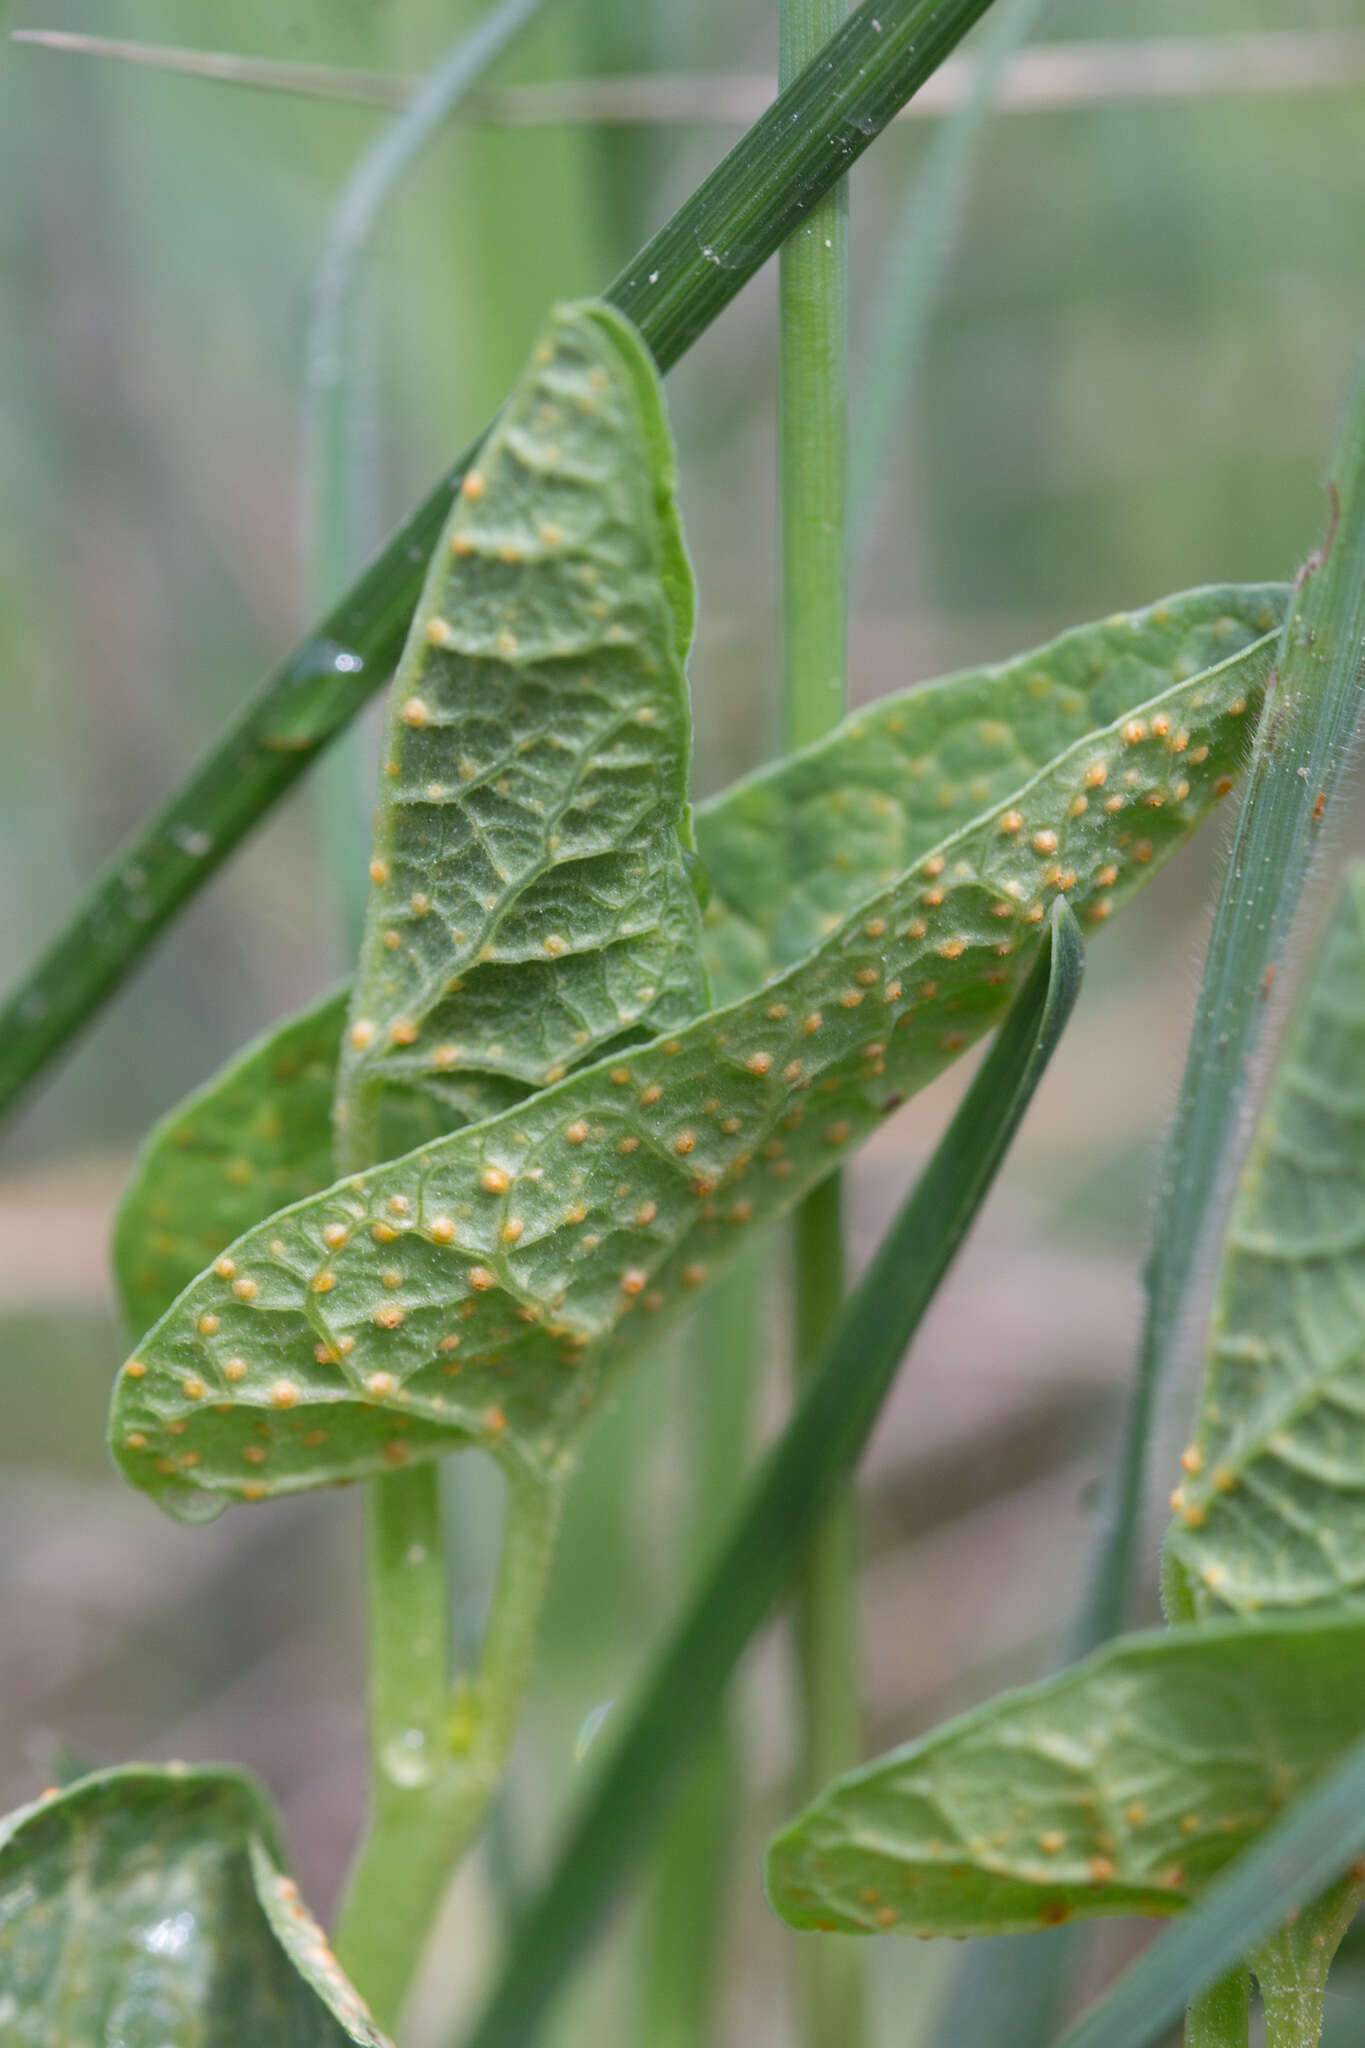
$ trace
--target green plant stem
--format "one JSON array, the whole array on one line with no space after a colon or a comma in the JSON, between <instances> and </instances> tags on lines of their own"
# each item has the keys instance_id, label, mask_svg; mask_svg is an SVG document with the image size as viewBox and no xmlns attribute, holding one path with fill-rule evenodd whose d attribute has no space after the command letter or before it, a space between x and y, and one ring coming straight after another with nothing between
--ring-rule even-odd
<instances>
[{"instance_id":1,"label":"green plant stem","mask_svg":"<svg viewBox=\"0 0 1365 2048\"><path fill-rule=\"evenodd\" d=\"M470 454L448 472L327 616L250 700L233 726L160 813L128 843L0 1012L0 1115L8 1110L126 978L153 940L386 679L401 648L425 567ZM662 369L671 368L957 44L991 0L866 0L605 293L641 329Z\"/></svg>"},{"instance_id":2,"label":"green plant stem","mask_svg":"<svg viewBox=\"0 0 1365 2048\"><path fill-rule=\"evenodd\" d=\"M433 1666L438 1618L441 1655L445 1654L446 1603L435 1464L375 1483L371 1501L372 1713L373 1782L370 1827L347 1892L334 1938L339 1960L386 2029L395 2026L437 1908L459 1857L474 1839L500 1781L532 1664L536 1632L560 1518L562 1485L509 1460L503 1461L508 1487L502 1556L477 1671L449 1697L445 1669ZM415 1713L408 1686L420 1702Z\"/></svg>"},{"instance_id":3,"label":"green plant stem","mask_svg":"<svg viewBox=\"0 0 1365 2048\"><path fill-rule=\"evenodd\" d=\"M1185 2048L1247 2048L1249 2037L1250 2003L1250 1981L1247 1969L1241 1966L1197 1996L1187 2010L1184 2039Z\"/></svg>"},{"instance_id":4,"label":"green plant stem","mask_svg":"<svg viewBox=\"0 0 1365 2048\"><path fill-rule=\"evenodd\" d=\"M739 1509L651 1671L547 1883L526 1911L482 2014L464 2048L529 2048L538 2024L613 1899L623 1874L650 1839L709 1730L735 1665L788 1583L815 1527L857 1464L909 1342L982 1203L1060 1038L1079 990L1083 956L1074 916L1059 902L1038 959L933 1158L895 1218L867 1271L844 1305L818 1371L807 1378L792 1416L751 1482Z\"/></svg>"},{"instance_id":5,"label":"green plant stem","mask_svg":"<svg viewBox=\"0 0 1365 2048\"><path fill-rule=\"evenodd\" d=\"M717 1987L723 1947L726 1885L743 1777L737 1755L737 1730L724 1712L700 1751L685 1798L678 1801L661 1835L646 1952L642 2048L708 2048L715 2037ZM690 1486L689 1558L694 1572L701 1570L740 1497L748 1455L753 1398L763 1354L763 1271L752 1259L714 1283L698 1307L687 1347L688 1465Z\"/></svg>"},{"instance_id":6,"label":"green plant stem","mask_svg":"<svg viewBox=\"0 0 1365 2048\"><path fill-rule=\"evenodd\" d=\"M848 193L844 182L822 198L782 247L779 270L779 444L782 559L782 651L784 734L793 749L818 739L843 716L847 701ZM802 1778L807 1797L860 1759L860 1661L856 1618L858 1551L856 1504L850 1489L813 1536L798 1590L796 1624L803 1734ZM794 1218L794 1354L798 1380L817 1368L845 1288L841 1185L836 1174L804 1201ZM830 1937L803 1944L799 1956L803 2036L809 2048L855 2048L867 2029L862 1959L853 1943ZM845 0L780 0L779 76L785 85L839 27Z\"/></svg>"},{"instance_id":7,"label":"green plant stem","mask_svg":"<svg viewBox=\"0 0 1365 2048\"><path fill-rule=\"evenodd\" d=\"M1365 1897L1365 1884L1357 1864L1250 1954L1250 1962L1258 1983L1265 2020L1266 2048L1318 2048L1323 2022L1325 1996L1332 1962Z\"/></svg>"},{"instance_id":8,"label":"green plant stem","mask_svg":"<svg viewBox=\"0 0 1365 2048\"><path fill-rule=\"evenodd\" d=\"M444 1747L449 1701L450 1644L438 1463L431 1462L372 1481L367 1498L368 1585L371 1617L370 1742L375 1777L402 1788L428 1777Z\"/></svg>"},{"instance_id":9,"label":"green plant stem","mask_svg":"<svg viewBox=\"0 0 1365 2048\"><path fill-rule=\"evenodd\" d=\"M856 1496L851 1482L836 1498L814 1534L800 1570L795 1616L795 1633L803 1723L800 1795L808 1800L861 1759L861 1647L858 1623L859 1523ZM833 1174L802 1203L793 1220L795 1360L799 1383L817 1370L840 1308L844 1283L842 1178ZM868 2022L864 1953L855 1939L830 1933L800 1942L797 1959L803 2037L810 2048L851 2048L865 2036Z\"/></svg>"}]
</instances>

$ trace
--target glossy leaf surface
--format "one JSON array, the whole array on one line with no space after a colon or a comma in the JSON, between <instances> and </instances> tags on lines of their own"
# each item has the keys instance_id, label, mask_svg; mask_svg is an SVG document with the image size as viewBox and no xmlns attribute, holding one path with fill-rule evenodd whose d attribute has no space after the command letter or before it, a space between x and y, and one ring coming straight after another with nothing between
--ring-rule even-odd
<instances>
[{"instance_id":1,"label":"glossy leaf surface","mask_svg":"<svg viewBox=\"0 0 1365 2048\"><path fill-rule=\"evenodd\" d=\"M1365 1588L1365 868L1351 872L1294 1022L1255 1136L1225 1239L1200 1415L1174 1501L1177 1513L1167 1544L1167 1599L1182 1616L1340 1604Z\"/></svg>"},{"instance_id":2,"label":"glossy leaf surface","mask_svg":"<svg viewBox=\"0 0 1365 2048\"><path fill-rule=\"evenodd\" d=\"M776 1839L769 1850L768 1891L778 1913L797 1927L960 1935L1026 1931L1059 1924L1074 1915L1171 1914L1190 1902L1301 1787L1330 1766L1359 1737L1365 1669L1365 1622L1339 1617L1273 1624L1226 1622L1125 1639L1048 1683L1002 1696L931 1735L841 1779Z\"/></svg>"},{"instance_id":3,"label":"glossy leaf surface","mask_svg":"<svg viewBox=\"0 0 1365 2048\"><path fill-rule=\"evenodd\" d=\"M1181 594L1149 609L1069 632L1048 646L995 668L968 672L889 697L855 714L825 740L747 778L697 811L695 831L712 890L701 935L715 1001L739 1000L898 874L950 832L1016 790L1087 731L1240 651L1253 698L1266 667L1266 649L1256 644L1283 612L1283 588L1222 586ZM280 1073L269 1037L163 1120L146 1145L122 1209L116 1243L118 1273L131 1327L146 1330L212 1257L283 1204L324 1188L332 1181L330 1110L344 998L278 1026ZM435 1132L394 1128L391 1152L413 1148ZM307 1086L294 1086L299 1041L317 1063ZM253 1136L261 1128L282 1133L288 1157ZM406 1105L389 1089L384 1112L395 1119ZM487 1088L489 1076L473 1075L470 1088ZM463 1103L453 1121L469 1120Z\"/></svg>"},{"instance_id":4,"label":"glossy leaf surface","mask_svg":"<svg viewBox=\"0 0 1365 2048\"><path fill-rule=\"evenodd\" d=\"M618 314L592 304L558 308L457 498L435 552L391 694L364 939L343 1054L340 1097L356 1115L387 1084L436 1095L449 1127L469 1119L471 1078L489 1076L480 1115L507 1107L509 1082L520 1092L552 1082L606 1048L677 1026L706 1007L697 902L683 865L690 717L684 666L695 602L674 504L673 460L658 380L642 341ZM449 1075L458 1075L456 1099L443 1095Z\"/></svg>"},{"instance_id":5,"label":"glossy leaf surface","mask_svg":"<svg viewBox=\"0 0 1365 2048\"><path fill-rule=\"evenodd\" d=\"M0 1825L0 2040L16 2048L278 2048L386 2047L278 1862L272 1817L254 1784L225 1769L131 1767L96 1774L14 1813Z\"/></svg>"},{"instance_id":6,"label":"glossy leaf surface","mask_svg":"<svg viewBox=\"0 0 1365 2048\"><path fill-rule=\"evenodd\" d=\"M610 1373L651 1342L660 1320L741 1249L754 1226L782 1212L876 1126L881 1116L999 1021L1038 945L1048 902L1064 893L1091 929L1162 863L1231 783L1267 650L1263 648L1167 690L1059 755L1038 776L863 899L812 951L760 989L665 1038L572 1075L511 1111L329 1189L249 1231L175 1303L124 1369L114 1400L112 1447L129 1476L181 1515L210 1514L225 1502L361 1476L471 1440L505 1445L536 1466L555 1461Z\"/></svg>"}]
</instances>

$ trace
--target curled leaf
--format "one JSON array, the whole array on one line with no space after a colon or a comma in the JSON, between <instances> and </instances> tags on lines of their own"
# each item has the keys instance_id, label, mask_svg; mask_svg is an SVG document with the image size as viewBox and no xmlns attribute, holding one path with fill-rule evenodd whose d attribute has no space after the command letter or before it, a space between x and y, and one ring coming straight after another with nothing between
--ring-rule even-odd
<instances>
[{"instance_id":1,"label":"curled leaf","mask_svg":"<svg viewBox=\"0 0 1365 2048\"><path fill-rule=\"evenodd\" d=\"M1167 1543L1167 1598L1183 1616L1338 1604L1365 1589L1365 973L1365 867L1352 869L1302 1001L1257 1128L1225 1238L1199 1417L1173 1503L1177 1513Z\"/></svg>"},{"instance_id":2,"label":"curled leaf","mask_svg":"<svg viewBox=\"0 0 1365 2048\"><path fill-rule=\"evenodd\" d=\"M176 2048L299 2048L388 2047L280 1865L273 1818L257 1786L236 1771L209 1768L131 1766L92 1774L0 1821L0 2035L16 2044L96 2043L173 2044Z\"/></svg>"}]
</instances>

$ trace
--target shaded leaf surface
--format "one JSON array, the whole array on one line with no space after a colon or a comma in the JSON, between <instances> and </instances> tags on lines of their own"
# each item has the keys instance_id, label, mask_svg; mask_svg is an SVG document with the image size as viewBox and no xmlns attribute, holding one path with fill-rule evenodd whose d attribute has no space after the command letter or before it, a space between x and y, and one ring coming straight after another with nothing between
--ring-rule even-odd
<instances>
[{"instance_id":1,"label":"shaded leaf surface","mask_svg":"<svg viewBox=\"0 0 1365 2048\"><path fill-rule=\"evenodd\" d=\"M272 1818L254 1784L234 1771L134 1766L96 1774L13 1814L0 1825L0 2041L8 2048L294 2048L386 2047L278 1863Z\"/></svg>"},{"instance_id":2,"label":"shaded leaf surface","mask_svg":"<svg viewBox=\"0 0 1365 2048\"><path fill-rule=\"evenodd\" d=\"M742 1249L751 1231L798 1200L892 1108L999 1020L1037 949L1048 902L1063 893L1092 927L1157 869L1231 783L1269 649L1262 645L1089 733L1028 783L862 900L815 949L755 992L660 1040L577 1073L506 1113L331 1188L250 1230L174 1304L123 1371L115 1397L111 1443L128 1476L183 1516L210 1514L225 1502L361 1476L471 1440L504 1445L541 1468L555 1461L611 1374L651 1341L661 1319Z\"/></svg>"},{"instance_id":3,"label":"shaded leaf surface","mask_svg":"<svg viewBox=\"0 0 1365 2048\"><path fill-rule=\"evenodd\" d=\"M244 1215L254 1221L315 1191L332 1179L331 1105L347 997L345 991L331 994L256 1040L200 1089L169 1113L148 1136L118 1210L112 1252L124 1311L133 1334L147 1327L196 1273L240 1233Z\"/></svg>"},{"instance_id":4,"label":"shaded leaf surface","mask_svg":"<svg viewBox=\"0 0 1365 2048\"><path fill-rule=\"evenodd\" d=\"M1082 626L1003 664L962 673L880 700L843 721L827 738L741 781L697 813L697 838L713 889L705 920L708 962L716 997L732 1000L817 947L863 900L984 813L1001 809L1052 762L1095 730L1133 716L1172 687L1228 661L1280 624L1286 597L1284 586L1221 586L1185 592L1146 608ZM1268 665L1258 654L1252 664L1259 681ZM1122 781L1094 801L1122 792Z\"/></svg>"},{"instance_id":5,"label":"shaded leaf surface","mask_svg":"<svg viewBox=\"0 0 1365 2048\"><path fill-rule=\"evenodd\" d=\"M1001 1698L836 1783L772 1843L768 1862L768 1893L778 1913L796 1927L959 1935L1017 1932L1058 1924L1074 1915L1171 1914L1189 1902L1301 1786L1328 1767L1359 1736L1365 1669L1365 1623L1340 1617L1278 1624L1226 1622L1125 1639L1052 1681Z\"/></svg>"},{"instance_id":6,"label":"shaded leaf surface","mask_svg":"<svg viewBox=\"0 0 1365 2048\"><path fill-rule=\"evenodd\" d=\"M711 885L701 942L716 1002L738 1001L897 876L953 830L1020 790L1043 765L1087 733L1231 655L1242 659L1253 700L1268 660L1260 639L1284 610L1283 587L1222 586L1181 594L1146 610L1074 631L1012 662L902 692L859 712L822 741L753 775L698 810L695 832ZM150 1136L120 1213L115 1259L131 1326L146 1330L213 1257L280 1206L327 1187L332 1180L330 1110L345 997L337 997L278 1028L280 1072L268 1037L166 1118ZM385 1095L386 1151L413 1149L436 1131L396 1123L424 1106L390 1088ZM490 1075L474 1073L469 1100L456 1104L448 1122L474 1121L475 1091L492 1086ZM310 1061L308 1085L297 1085L293 1063L302 1044ZM448 1103L456 1078L446 1074L440 1083Z\"/></svg>"},{"instance_id":7,"label":"shaded leaf surface","mask_svg":"<svg viewBox=\"0 0 1365 2048\"><path fill-rule=\"evenodd\" d=\"M695 603L673 498L673 460L657 376L636 331L604 305L559 307L460 490L433 557L392 690L370 871L372 885L343 1061L341 1097L355 1114L385 1084L436 1094L451 1125L468 1119L470 1076L491 1077L481 1115L507 1107L509 1082L538 1088L613 1043L658 1034L705 1008L698 906L683 864L690 720L684 665ZM445 1091L449 1075L463 1076L452 1101Z\"/></svg>"},{"instance_id":8,"label":"shaded leaf surface","mask_svg":"<svg viewBox=\"0 0 1365 2048\"><path fill-rule=\"evenodd\" d=\"M1200 1415L1174 1502L1177 1512L1167 1543L1167 1587L1172 1606L1187 1615L1342 1603L1365 1587L1365 868L1351 872L1294 1023L1252 1145L1225 1241Z\"/></svg>"}]
</instances>

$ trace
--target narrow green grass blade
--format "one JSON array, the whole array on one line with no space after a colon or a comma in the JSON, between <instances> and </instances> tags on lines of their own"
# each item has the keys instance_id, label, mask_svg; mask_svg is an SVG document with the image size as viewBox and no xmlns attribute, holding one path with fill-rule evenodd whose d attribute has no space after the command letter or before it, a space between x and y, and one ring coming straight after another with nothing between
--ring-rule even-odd
<instances>
[{"instance_id":1,"label":"narrow green grass blade","mask_svg":"<svg viewBox=\"0 0 1365 2048\"><path fill-rule=\"evenodd\" d=\"M770 1902L796 1928L959 1936L1029 1932L1079 1917L1175 1914L1196 1898L1299 1788L1335 1764L1358 1736L1365 1674L1365 1619L1342 1615L1268 1623L1224 1622L1127 1637L1053 1680L996 1698L945 1727L836 1781L770 1845L766 1875Z\"/></svg>"},{"instance_id":2,"label":"narrow green grass blade","mask_svg":"<svg viewBox=\"0 0 1365 2048\"><path fill-rule=\"evenodd\" d=\"M127 1475L180 1515L211 1514L227 1502L360 1477L468 1442L499 1442L542 1470L552 1464L614 1376L655 1341L663 1320L741 1254L754 1228L788 1210L892 1110L1001 1019L1044 937L1048 903L1064 895L1092 927L1144 883L1228 788L1257 692L1251 654L1202 673L1070 747L1004 805L991 807L837 922L819 945L755 992L643 1047L579 1071L504 1113L334 1186L249 1231L185 1291L123 1370L115 1396L111 1443Z\"/></svg>"},{"instance_id":3,"label":"narrow green grass blade","mask_svg":"<svg viewBox=\"0 0 1365 2048\"><path fill-rule=\"evenodd\" d=\"M8 2044L173 2042L180 2048L313 2048L388 2048L357 1994L336 1966L322 1933L281 1868L274 1819L257 1785L237 1771L136 1765L95 1773L0 1820L0 2021Z\"/></svg>"},{"instance_id":4,"label":"narrow green grass blade","mask_svg":"<svg viewBox=\"0 0 1365 2048\"><path fill-rule=\"evenodd\" d=\"M1295 1910L1321 1895L1365 1849L1365 1738L1356 1739L1335 1766L1298 1798L1209 1892L1199 1906L1163 1935L1116 1987L1063 2037L1057 2048L1155 2048L1199 1992L1229 1972L1247 1952L1274 1933Z\"/></svg>"},{"instance_id":5,"label":"narrow green grass blade","mask_svg":"<svg viewBox=\"0 0 1365 2048\"><path fill-rule=\"evenodd\" d=\"M1147 1275L1147 1317L1118 1473L1101 1532L1099 1560L1077 1639L1081 1650L1121 1629L1129 1597L1156 1396L1177 1348L1201 1256L1221 1231L1237 1163L1238 1136L1270 981L1285 949L1322 827L1359 720L1365 680L1365 373L1357 379L1334 462L1329 530L1323 550L1308 563L1285 625L1274 685L1259 729L1216 915L1157 1207L1158 1227Z\"/></svg>"},{"instance_id":6,"label":"narrow green grass blade","mask_svg":"<svg viewBox=\"0 0 1365 2048\"><path fill-rule=\"evenodd\" d=\"M1166 1602L1173 1619L1333 1606L1365 1588L1365 1109L1365 867L1355 866L1302 999L1254 1139L1224 1242L1199 1416L1174 1502L1177 1512L1166 1545Z\"/></svg>"},{"instance_id":7,"label":"narrow green grass blade","mask_svg":"<svg viewBox=\"0 0 1365 2048\"><path fill-rule=\"evenodd\" d=\"M153 940L384 680L398 657L427 563L473 450L443 478L319 626L258 691L234 726L163 809L127 846L0 1012L0 1114L4 1113L128 975ZM990 0L867 0L603 295L635 321L662 371L675 363L928 77L984 11Z\"/></svg>"},{"instance_id":8,"label":"narrow green grass blade","mask_svg":"<svg viewBox=\"0 0 1365 2048\"><path fill-rule=\"evenodd\" d=\"M848 719L826 739L746 778L699 810L694 823L711 890L701 935L715 1001L738 1001L821 943L833 925L981 810L1015 795L1060 752L1167 687L1172 676L1192 678L1230 658L1241 662L1252 701L1270 659L1266 635L1283 614L1283 586L1218 586L1171 597L1143 611L1075 629L1016 660L889 696ZM278 1073L270 1037L261 1041L162 1120L145 1144L121 1210L116 1239L116 1266L130 1326L147 1329L209 1261L271 1212L331 1184L329 1111L346 998L338 997L278 1027ZM394 1094L386 1105L388 1149L395 1154L415 1148L444 1129L439 1102ZM474 1074L453 1107L452 1124L474 1121L491 1077ZM448 1101L460 1077L444 1074L441 1094ZM405 1106L415 1120L404 1129L393 1120ZM308 1057L301 1067L294 1033L300 1033ZM828 845L837 836L841 859L828 859ZM522 1092L510 1082L506 1107Z\"/></svg>"},{"instance_id":9,"label":"narrow green grass blade","mask_svg":"<svg viewBox=\"0 0 1365 2048\"><path fill-rule=\"evenodd\" d=\"M557 1081L570 1069L682 1024L705 1008L709 991L700 956L700 912L684 861L691 714L683 665L693 626L694 592L674 502L673 453L654 367L632 327L611 309L589 303L557 309L470 474L437 546L391 695L371 856L369 905L337 1089L349 1119L372 1123L370 1136L339 1124L342 1158L378 1157L379 1097L392 1089L437 1095L454 1074L463 1101L482 1075L494 1084L484 1115L505 1105L509 1082L523 1092Z\"/></svg>"},{"instance_id":10,"label":"narrow green grass blade","mask_svg":"<svg viewBox=\"0 0 1365 2048\"><path fill-rule=\"evenodd\" d=\"M857 1464L905 1350L991 1185L1074 1006L1084 961L1072 913L1056 904L1041 953L955 1118L843 1310L824 1355L655 1665L545 1887L527 1911L467 2048L522 2048L602 1918L627 1868L649 1842L687 1763L705 1739L735 1664L785 1588L822 1511Z\"/></svg>"}]
</instances>

